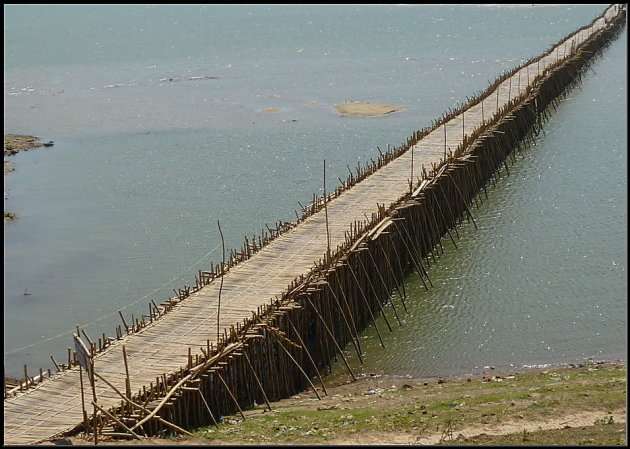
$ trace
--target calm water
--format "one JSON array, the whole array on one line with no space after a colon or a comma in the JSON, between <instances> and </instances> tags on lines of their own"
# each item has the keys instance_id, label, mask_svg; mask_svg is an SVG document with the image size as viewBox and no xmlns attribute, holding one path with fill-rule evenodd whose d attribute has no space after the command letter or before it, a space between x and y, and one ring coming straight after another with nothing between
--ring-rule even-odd
<instances>
[{"instance_id":1,"label":"calm water","mask_svg":"<svg viewBox=\"0 0 630 449\"><path fill-rule=\"evenodd\" d=\"M62 361L76 323L94 337L119 325L118 309L138 315L146 311L149 299L163 301L174 289L194 282L194 273L221 259L217 223L220 219L228 249L277 220L290 220L322 185L321 161L326 158L330 180L346 177L347 169L378 154L376 146L400 145L409 134L486 87L498 74L547 49L551 44L604 11L603 5L564 5L553 7L408 6L388 5L5 5L4 132L30 134L56 142L54 147L21 153L11 159L17 170L4 178L5 209L17 213L19 220L4 225L4 358L8 375L19 375L23 365L49 367L51 354ZM479 227L460 230L459 250L450 249L430 274L436 287L426 294L413 275L406 285L412 296L404 327L387 336L388 352L381 351L371 331L365 332L366 370L405 374L432 375L471 371L480 366L538 363L594 357L626 357L627 138L626 34L610 48L547 126L548 133L512 170L512 176L494 189L475 217ZM404 112L368 119L336 116L332 105L353 99L406 106Z\"/></svg>"}]
</instances>

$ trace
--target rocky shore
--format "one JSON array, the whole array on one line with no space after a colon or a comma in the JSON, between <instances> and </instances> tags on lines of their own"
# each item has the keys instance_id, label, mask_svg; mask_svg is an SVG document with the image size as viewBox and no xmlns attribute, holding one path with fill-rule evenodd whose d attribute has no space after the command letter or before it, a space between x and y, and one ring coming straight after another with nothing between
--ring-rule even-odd
<instances>
[{"instance_id":1,"label":"rocky shore","mask_svg":"<svg viewBox=\"0 0 630 449\"><path fill-rule=\"evenodd\" d=\"M44 143L37 137L25 135L5 134L4 137L4 175L15 170L6 159L6 157L14 155L21 151L25 151L33 148L42 147L49 147L55 144L51 141Z\"/></svg>"}]
</instances>

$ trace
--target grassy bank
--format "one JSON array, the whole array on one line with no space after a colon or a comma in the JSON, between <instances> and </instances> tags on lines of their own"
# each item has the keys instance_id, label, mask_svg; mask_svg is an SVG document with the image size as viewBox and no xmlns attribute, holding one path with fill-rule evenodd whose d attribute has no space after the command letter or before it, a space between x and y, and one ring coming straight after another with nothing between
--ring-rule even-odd
<instances>
[{"instance_id":1,"label":"grassy bank","mask_svg":"<svg viewBox=\"0 0 630 449\"><path fill-rule=\"evenodd\" d=\"M626 365L619 363L595 363L582 366L550 368L444 379L406 379L382 377L368 377L353 383L328 388L328 393L320 402L311 391L271 404L272 412L262 405L245 413L245 421L239 415L224 417L218 427L212 426L195 430L193 438L145 439L126 443L147 444L413 444L511 445L562 444L619 445L626 443Z\"/></svg>"}]
</instances>

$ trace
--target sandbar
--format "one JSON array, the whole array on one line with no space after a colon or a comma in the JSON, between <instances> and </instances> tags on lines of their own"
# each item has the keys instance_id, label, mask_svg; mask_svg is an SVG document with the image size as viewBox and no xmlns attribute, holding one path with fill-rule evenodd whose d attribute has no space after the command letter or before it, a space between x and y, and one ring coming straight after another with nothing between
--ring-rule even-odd
<instances>
[{"instance_id":1,"label":"sandbar","mask_svg":"<svg viewBox=\"0 0 630 449\"><path fill-rule=\"evenodd\" d=\"M334 105L335 110L340 114L362 117L369 117L380 116L406 109L400 106L386 104L366 102L352 102L336 105Z\"/></svg>"}]
</instances>

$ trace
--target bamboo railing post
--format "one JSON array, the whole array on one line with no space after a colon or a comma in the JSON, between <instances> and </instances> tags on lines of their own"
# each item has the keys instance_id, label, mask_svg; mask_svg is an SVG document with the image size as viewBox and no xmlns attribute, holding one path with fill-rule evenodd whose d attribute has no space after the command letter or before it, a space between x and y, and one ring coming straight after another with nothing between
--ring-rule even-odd
<instances>
[{"instance_id":1,"label":"bamboo railing post","mask_svg":"<svg viewBox=\"0 0 630 449\"><path fill-rule=\"evenodd\" d=\"M327 254L330 254L331 247L330 244L331 240L329 228L328 217L328 211L327 204L328 200L326 188L326 162L324 158L323 171L323 186L324 206L326 226L327 240Z\"/></svg>"},{"instance_id":2,"label":"bamboo railing post","mask_svg":"<svg viewBox=\"0 0 630 449\"><path fill-rule=\"evenodd\" d=\"M129 327L126 322L122 313L119 309L118 312L118 313L122 321L124 326L125 326L126 332L128 334L130 333L129 328Z\"/></svg>"},{"instance_id":3,"label":"bamboo railing post","mask_svg":"<svg viewBox=\"0 0 630 449\"><path fill-rule=\"evenodd\" d=\"M126 395L128 399L131 399L131 394L132 396L131 390L130 379L128 365L126 349L125 345L122 345L122 351L125 370L125 385Z\"/></svg>"},{"instance_id":4,"label":"bamboo railing post","mask_svg":"<svg viewBox=\"0 0 630 449\"><path fill-rule=\"evenodd\" d=\"M221 221L217 220L217 224L221 238L222 246L222 257L221 272L221 276L219 292L218 296L217 319L217 343L220 338L220 318L221 296L224 280L225 250L225 244L223 234L220 226L220 222Z\"/></svg>"},{"instance_id":5,"label":"bamboo railing post","mask_svg":"<svg viewBox=\"0 0 630 449\"><path fill-rule=\"evenodd\" d=\"M52 355L50 357L53 363L57 369L58 372L62 370Z\"/></svg>"}]
</instances>

